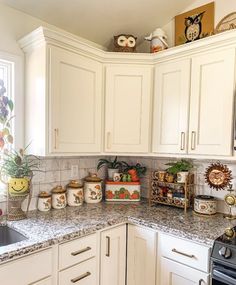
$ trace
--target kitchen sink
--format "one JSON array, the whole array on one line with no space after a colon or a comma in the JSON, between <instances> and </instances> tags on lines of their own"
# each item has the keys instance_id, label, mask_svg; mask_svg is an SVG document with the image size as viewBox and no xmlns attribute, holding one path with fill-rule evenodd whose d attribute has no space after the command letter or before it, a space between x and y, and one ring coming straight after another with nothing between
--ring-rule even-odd
<instances>
[{"instance_id":1,"label":"kitchen sink","mask_svg":"<svg viewBox=\"0 0 236 285\"><path fill-rule=\"evenodd\" d=\"M0 247L3 246L4 246L19 242L27 239L26 237L15 230L6 226L0 226Z\"/></svg>"}]
</instances>

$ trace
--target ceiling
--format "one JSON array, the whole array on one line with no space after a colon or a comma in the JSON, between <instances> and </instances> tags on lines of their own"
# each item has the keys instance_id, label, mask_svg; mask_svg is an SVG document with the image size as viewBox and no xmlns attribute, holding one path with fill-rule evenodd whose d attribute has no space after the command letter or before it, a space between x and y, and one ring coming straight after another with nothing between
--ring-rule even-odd
<instances>
[{"instance_id":1,"label":"ceiling","mask_svg":"<svg viewBox=\"0 0 236 285\"><path fill-rule=\"evenodd\" d=\"M162 27L169 22L172 18L194 2L194 0L1 0L2 3L33 16L67 31L92 41L105 47L109 46L113 36L122 33L132 34L138 37L139 43L143 41L143 37L151 32L158 27Z\"/></svg>"}]
</instances>

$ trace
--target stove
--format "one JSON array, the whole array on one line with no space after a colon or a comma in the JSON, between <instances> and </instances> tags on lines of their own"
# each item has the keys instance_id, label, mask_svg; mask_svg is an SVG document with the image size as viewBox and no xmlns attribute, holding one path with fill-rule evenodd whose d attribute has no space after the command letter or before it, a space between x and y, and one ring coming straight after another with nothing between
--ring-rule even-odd
<instances>
[{"instance_id":1,"label":"stove","mask_svg":"<svg viewBox=\"0 0 236 285\"><path fill-rule=\"evenodd\" d=\"M216 239L214 243L212 252L211 257L212 273L211 271L212 279L212 285L236 285L236 227L232 228L228 228L223 235Z\"/></svg>"}]
</instances>

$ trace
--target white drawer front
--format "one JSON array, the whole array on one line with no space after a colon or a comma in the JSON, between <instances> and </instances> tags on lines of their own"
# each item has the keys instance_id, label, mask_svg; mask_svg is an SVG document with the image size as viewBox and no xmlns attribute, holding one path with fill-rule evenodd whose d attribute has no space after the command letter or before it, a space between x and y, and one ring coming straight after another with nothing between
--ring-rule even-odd
<instances>
[{"instance_id":1,"label":"white drawer front","mask_svg":"<svg viewBox=\"0 0 236 285\"><path fill-rule=\"evenodd\" d=\"M0 265L0 283L6 285L23 285L35 283L39 280L47 277L52 275L52 250L48 248L47 250L29 255L16 260L11 261L7 263Z\"/></svg>"},{"instance_id":2,"label":"white drawer front","mask_svg":"<svg viewBox=\"0 0 236 285\"><path fill-rule=\"evenodd\" d=\"M59 285L71 285L75 284L82 285L96 285L96 257L76 265L72 267L62 271L59 274Z\"/></svg>"},{"instance_id":3,"label":"white drawer front","mask_svg":"<svg viewBox=\"0 0 236 285\"><path fill-rule=\"evenodd\" d=\"M205 272L209 272L209 266L210 248L205 246L200 245L193 242L177 238L164 234L160 234L159 238L160 252L161 256L163 256L194 268L201 270Z\"/></svg>"},{"instance_id":4,"label":"white drawer front","mask_svg":"<svg viewBox=\"0 0 236 285\"><path fill-rule=\"evenodd\" d=\"M59 245L59 270L61 270L86 260L96 255L96 233L85 237L79 238L70 242Z\"/></svg>"}]
</instances>

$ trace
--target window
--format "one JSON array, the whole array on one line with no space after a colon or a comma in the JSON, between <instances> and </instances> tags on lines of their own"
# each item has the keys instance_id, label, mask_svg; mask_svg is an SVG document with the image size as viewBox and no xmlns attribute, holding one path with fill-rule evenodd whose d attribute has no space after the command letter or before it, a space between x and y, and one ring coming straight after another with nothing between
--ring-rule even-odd
<instances>
[{"instance_id":1,"label":"window","mask_svg":"<svg viewBox=\"0 0 236 285\"><path fill-rule=\"evenodd\" d=\"M23 76L22 61L21 57L16 56L1 52L0 53L0 79L3 80L6 91L5 95L13 101L14 103L13 115L14 117L11 121L12 134L14 138L13 147L17 149L24 147L23 143L24 143L23 139L24 135L24 127L23 119L24 121L23 110L24 103L22 94L23 80ZM4 191L2 190L6 188L1 182L0 184L0 200L4 199L3 198Z\"/></svg>"}]
</instances>

